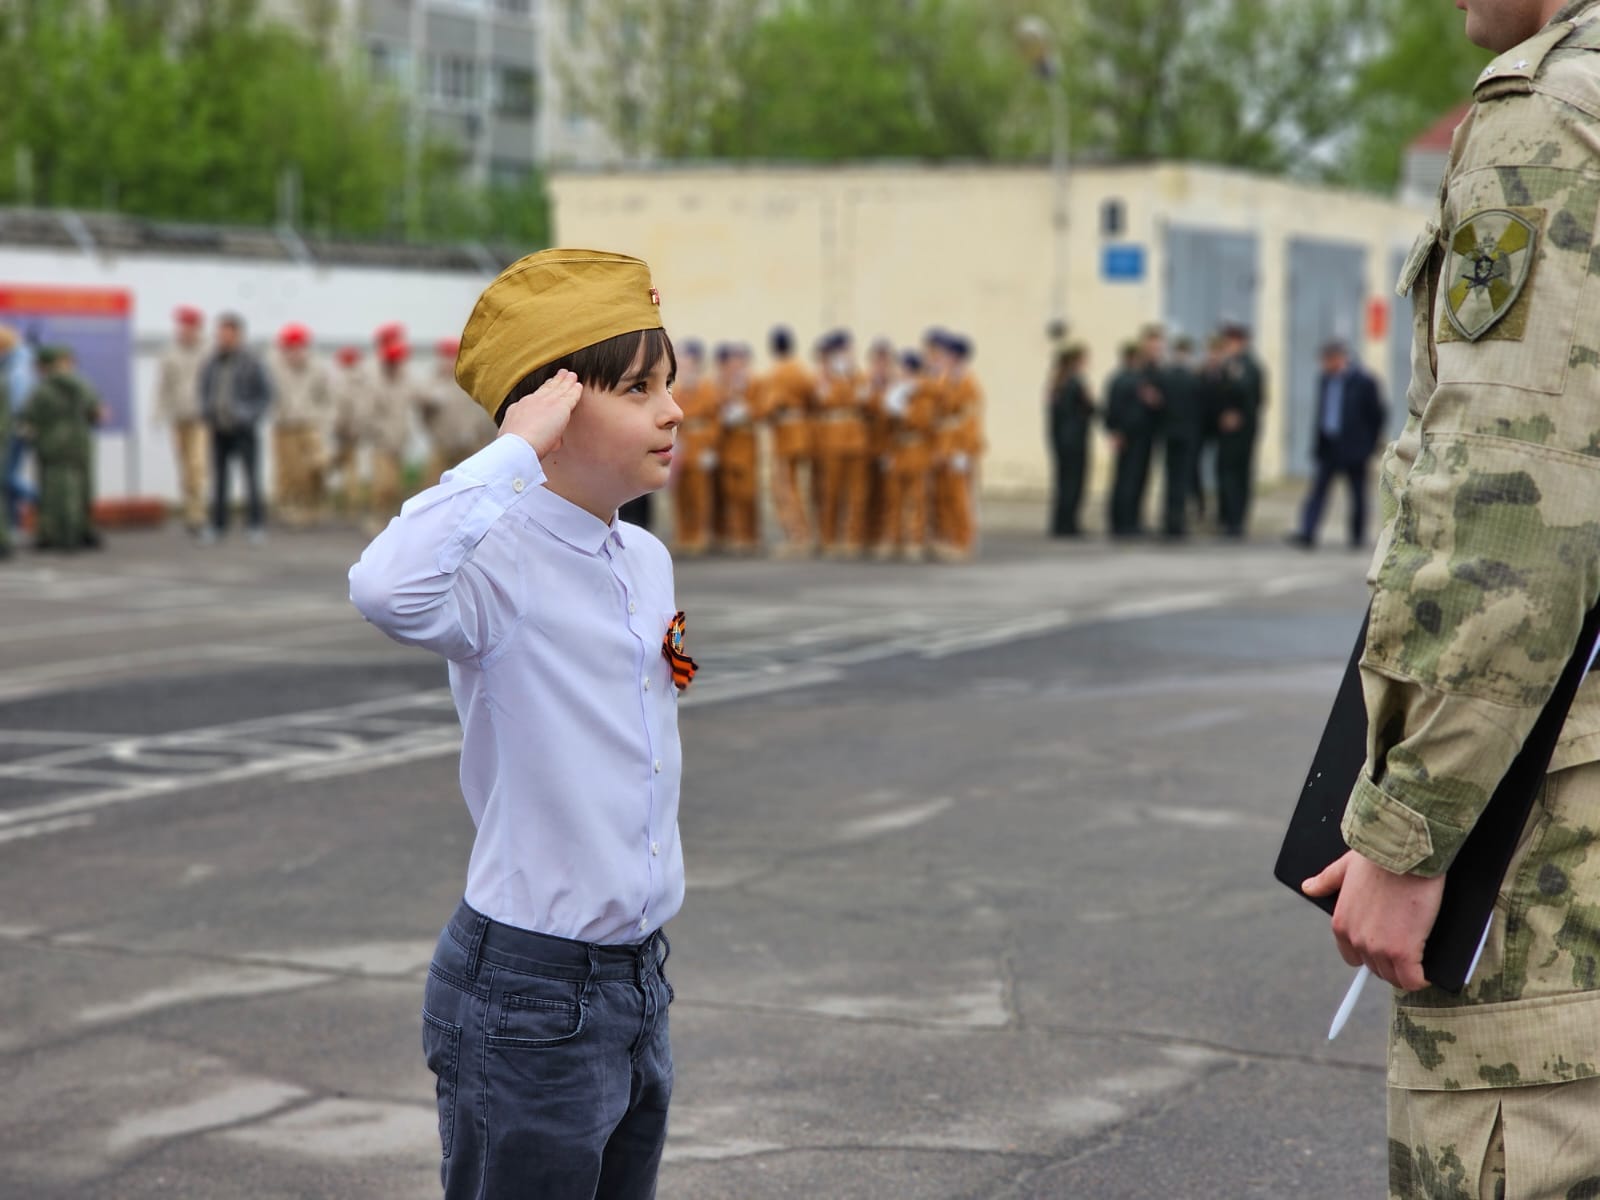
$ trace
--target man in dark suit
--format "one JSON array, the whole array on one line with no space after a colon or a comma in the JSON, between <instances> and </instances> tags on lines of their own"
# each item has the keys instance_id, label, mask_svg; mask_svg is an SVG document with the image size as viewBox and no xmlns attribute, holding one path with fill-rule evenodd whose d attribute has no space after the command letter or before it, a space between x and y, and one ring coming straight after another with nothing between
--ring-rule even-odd
<instances>
[{"instance_id":1,"label":"man in dark suit","mask_svg":"<svg viewBox=\"0 0 1600 1200\"><path fill-rule=\"evenodd\" d=\"M1365 546L1369 463L1379 447L1386 425L1386 409L1375 378L1351 361L1348 347L1340 342L1331 342L1322 350L1322 373L1319 380L1314 454L1315 470L1314 481L1303 508L1300 529L1289 540L1307 549L1314 547L1329 490L1335 478L1343 478L1350 493L1350 544L1353 549Z\"/></svg>"}]
</instances>

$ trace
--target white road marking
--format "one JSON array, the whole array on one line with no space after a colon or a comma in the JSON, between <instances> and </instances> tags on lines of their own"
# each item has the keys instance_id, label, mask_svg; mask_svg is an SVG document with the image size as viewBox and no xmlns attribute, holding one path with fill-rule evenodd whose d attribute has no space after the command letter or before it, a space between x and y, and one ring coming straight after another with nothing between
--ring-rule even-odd
<instances>
[{"instance_id":1,"label":"white road marking","mask_svg":"<svg viewBox=\"0 0 1600 1200\"><path fill-rule=\"evenodd\" d=\"M901 832L926 822L948 810L953 804L952 798L940 797L930 801L900 809L845 821L838 827L837 839L847 841L863 840L889 833Z\"/></svg>"},{"instance_id":2,"label":"white road marking","mask_svg":"<svg viewBox=\"0 0 1600 1200\"><path fill-rule=\"evenodd\" d=\"M218 1137L264 1149L326 1161L362 1159L414 1160L431 1163L438 1149L438 1113L433 1105L349 1099L323 1099L294 1110L221 1132Z\"/></svg>"},{"instance_id":3,"label":"white road marking","mask_svg":"<svg viewBox=\"0 0 1600 1200\"><path fill-rule=\"evenodd\" d=\"M106 1004L90 1006L79 1011L76 1018L79 1023L89 1025L118 1021L164 1009L228 998L261 996L308 988L328 982L333 976L255 966L241 966L192 977L169 987L155 989Z\"/></svg>"},{"instance_id":4,"label":"white road marking","mask_svg":"<svg viewBox=\"0 0 1600 1200\"><path fill-rule=\"evenodd\" d=\"M148 1110L119 1122L108 1134L107 1145L112 1152L122 1152L148 1141L169 1139L265 1116L306 1098L308 1093L294 1085L268 1080L242 1080L221 1091L209 1094L186 1103Z\"/></svg>"}]
</instances>

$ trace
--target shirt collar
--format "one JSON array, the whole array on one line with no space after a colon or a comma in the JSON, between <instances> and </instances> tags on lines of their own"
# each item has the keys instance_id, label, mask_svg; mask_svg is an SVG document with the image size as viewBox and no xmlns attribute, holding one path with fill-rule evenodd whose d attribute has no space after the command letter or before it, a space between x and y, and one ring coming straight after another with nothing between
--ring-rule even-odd
<instances>
[{"instance_id":1,"label":"shirt collar","mask_svg":"<svg viewBox=\"0 0 1600 1200\"><path fill-rule=\"evenodd\" d=\"M1551 24L1562 21L1570 20L1585 12L1596 4L1599 0L1570 0L1552 19Z\"/></svg>"},{"instance_id":2,"label":"shirt collar","mask_svg":"<svg viewBox=\"0 0 1600 1200\"><path fill-rule=\"evenodd\" d=\"M621 523L614 514L609 523L603 521L540 484L524 502L531 505L531 517L552 535L587 554L600 555L609 541L621 548L625 548Z\"/></svg>"}]
</instances>

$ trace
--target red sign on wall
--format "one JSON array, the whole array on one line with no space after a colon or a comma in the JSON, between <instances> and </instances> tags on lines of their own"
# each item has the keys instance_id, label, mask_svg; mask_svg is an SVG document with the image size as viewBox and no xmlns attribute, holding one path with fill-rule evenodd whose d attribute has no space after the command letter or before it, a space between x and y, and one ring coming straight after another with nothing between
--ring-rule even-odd
<instances>
[{"instance_id":1,"label":"red sign on wall","mask_svg":"<svg viewBox=\"0 0 1600 1200\"><path fill-rule=\"evenodd\" d=\"M57 343L72 348L79 370L100 393L107 415L99 430L125 432L130 428L132 391L132 293L121 289L83 288L0 281L0 322L12 327L24 341L35 347Z\"/></svg>"}]
</instances>

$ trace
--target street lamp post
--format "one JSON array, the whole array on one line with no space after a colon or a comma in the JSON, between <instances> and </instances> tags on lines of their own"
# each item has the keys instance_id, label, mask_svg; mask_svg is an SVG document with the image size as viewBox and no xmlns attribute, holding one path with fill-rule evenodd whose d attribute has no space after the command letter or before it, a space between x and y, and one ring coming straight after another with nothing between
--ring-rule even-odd
<instances>
[{"instance_id":1,"label":"street lamp post","mask_svg":"<svg viewBox=\"0 0 1600 1200\"><path fill-rule=\"evenodd\" d=\"M1052 324L1064 327L1067 319L1067 282L1069 235L1069 112L1058 42L1050 25L1042 17L1031 15L1019 20L1015 32L1019 51L1047 88L1051 107L1051 157L1053 196L1052 215L1053 261L1050 302Z\"/></svg>"}]
</instances>

